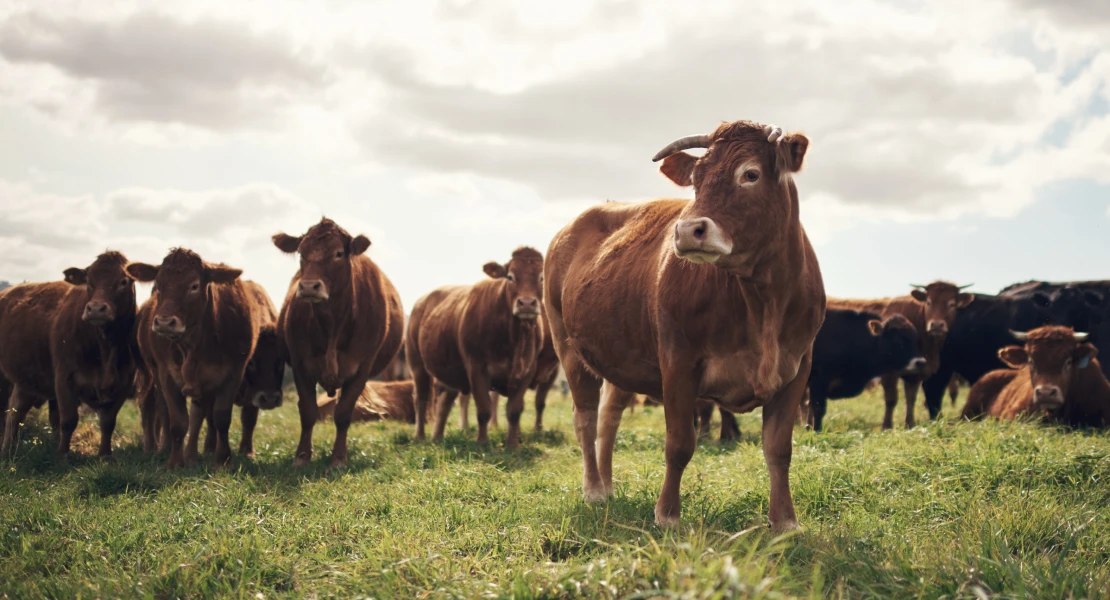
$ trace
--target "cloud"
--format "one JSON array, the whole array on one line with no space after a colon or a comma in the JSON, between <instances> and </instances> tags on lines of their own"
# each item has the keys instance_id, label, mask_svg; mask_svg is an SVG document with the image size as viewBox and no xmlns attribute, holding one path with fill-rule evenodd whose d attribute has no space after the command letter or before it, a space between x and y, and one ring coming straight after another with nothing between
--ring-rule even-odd
<instances>
[{"instance_id":1,"label":"cloud","mask_svg":"<svg viewBox=\"0 0 1110 600\"><path fill-rule=\"evenodd\" d=\"M70 16L52 16L44 12L29 12L10 17L0 25L0 55L12 63L51 66L72 78L94 85L93 103L97 111L111 121L177 123L208 129L226 129L269 125L293 97L314 90L328 81L325 69L296 48L288 37L273 33L257 33L240 23L207 19L185 21L154 12L139 12L116 21ZM41 106L59 109L55 103Z\"/></svg>"}]
</instances>

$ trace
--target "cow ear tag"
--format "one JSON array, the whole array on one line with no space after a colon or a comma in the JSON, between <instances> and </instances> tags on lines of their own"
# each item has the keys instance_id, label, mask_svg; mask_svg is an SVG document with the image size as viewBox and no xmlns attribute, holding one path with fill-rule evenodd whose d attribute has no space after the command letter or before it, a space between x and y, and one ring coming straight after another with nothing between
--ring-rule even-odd
<instances>
[{"instance_id":1,"label":"cow ear tag","mask_svg":"<svg viewBox=\"0 0 1110 600\"><path fill-rule=\"evenodd\" d=\"M1078 368L1080 369L1084 369L1088 367L1090 363L1090 358L1091 357L1087 356L1083 358L1082 358L1080 362L1078 364Z\"/></svg>"}]
</instances>

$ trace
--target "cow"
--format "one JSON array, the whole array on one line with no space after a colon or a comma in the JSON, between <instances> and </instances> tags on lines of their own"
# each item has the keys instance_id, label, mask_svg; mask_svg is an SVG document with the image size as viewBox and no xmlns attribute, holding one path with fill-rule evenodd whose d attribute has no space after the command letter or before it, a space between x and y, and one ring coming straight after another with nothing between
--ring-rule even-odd
<instances>
[{"instance_id":1,"label":"cow","mask_svg":"<svg viewBox=\"0 0 1110 600\"><path fill-rule=\"evenodd\" d=\"M971 388L963 413L964 418L973 419L985 414L1008 421L1024 415L1039 415L1049 422L1082 427L1110 427L1110 386L1097 361L1098 350L1087 341L1088 335L1063 326L1044 326L1025 333L1013 332L1015 339L1024 342L1022 346L1012 345L999 350L999 357L1011 368L989 372Z\"/></svg>"},{"instance_id":2,"label":"cow","mask_svg":"<svg viewBox=\"0 0 1110 600\"><path fill-rule=\"evenodd\" d=\"M413 307L406 337L406 353L416 386L416 438L425 439L424 411L430 401L433 379L447 390L438 403L433 440L442 439L447 418L457 394L470 394L476 405L479 443L487 443L490 415L491 391L505 394L508 429L505 445L510 449L519 446L520 417L523 410L523 396L536 377L537 359L543 345L544 327L541 307L543 256L535 248L521 247L514 251L507 263L488 262L482 267L489 278L473 285L441 287L420 298Z\"/></svg>"},{"instance_id":3,"label":"cow","mask_svg":"<svg viewBox=\"0 0 1110 600\"><path fill-rule=\"evenodd\" d=\"M46 401L53 407L51 421L59 435L56 453L63 458L69 453L73 433L78 423L78 409L84 403L98 413L101 436L98 455L106 460L112 455L112 438L119 410L133 391L136 349L133 330L136 316L135 282L125 270L128 259L118 252L108 251L100 254L88 268L69 268L64 271L64 281L23 284L7 289L0 297L0 390L9 406L1 449L6 453L12 450L27 412Z\"/></svg>"},{"instance_id":4,"label":"cow","mask_svg":"<svg viewBox=\"0 0 1110 600\"><path fill-rule=\"evenodd\" d=\"M936 418L941 410L945 393L955 374L973 385L988 372L1006 367L998 358L998 350L1014 342L1010 330L1027 331L1049 323L1050 316L1046 308L1030 298L1008 297L977 293L973 302L959 312L946 337L946 341L940 353L939 369L922 384L926 406L932 418Z\"/></svg>"},{"instance_id":5,"label":"cow","mask_svg":"<svg viewBox=\"0 0 1110 600\"><path fill-rule=\"evenodd\" d=\"M827 308L824 322L814 342L813 351L813 365L808 383L810 396L808 423L815 431L821 431L828 400L859 396L873 378L892 373L911 375L917 374L925 370L926 360L920 353L917 329L904 315L896 313L883 318L877 313L847 309Z\"/></svg>"},{"instance_id":6,"label":"cow","mask_svg":"<svg viewBox=\"0 0 1110 600\"><path fill-rule=\"evenodd\" d=\"M770 475L769 520L776 532L798 527L789 487L793 424L812 365L812 343L824 317L826 299L818 261L799 219L799 199L792 175L801 168L809 140L801 133L783 135L782 128L745 121L721 124L712 134L685 137L669 144L654 157L664 175L680 186L694 188L694 200L664 199L637 203L605 203L587 210L556 234L549 247L545 267L544 301L556 350L573 394L575 431L583 455L583 496L588 502L602 501L614 491L609 466L621 414L635 393L661 397L666 417L665 478L655 510L655 522L668 527L680 522L680 479L696 448L695 414L698 399L709 400L735 413L763 409L763 448ZM600 391L604 381L623 391L616 402L599 417ZM683 150L706 147L705 155L697 158Z\"/></svg>"},{"instance_id":7,"label":"cow","mask_svg":"<svg viewBox=\"0 0 1110 600\"><path fill-rule=\"evenodd\" d=\"M295 466L308 466L312 456L312 432L318 417L316 385L320 384L329 395L340 394L334 417L336 435L330 463L332 467L346 466L348 459L347 434L356 402L368 380L382 372L397 355L403 340L404 318L400 297L390 280L365 253L371 242L365 235L353 236L329 218L324 218L297 238L281 232L273 236L273 244L284 253L300 255L300 267L293 277L278 319L279 340L293 372L301 424L301 435L294 462Z\"/></svg>"},{"instance_id":8,"label":"cow","mask_svg":"<svg viewBox=\"0 0 1110 600\"><path fill-rule=\"evenodd\" d=\"M529 388L534 391L535 414L534 431L539 432L543 430L543 416L546 405L546 399L558 376L559 368L559 362L552 343L548 325L543 320L544 334L543 346L536 360L536 373ZM460 413L460 424L463 429L468 428L469 395L460 395L459 399ZM489 426L498 427L498 412L499 394L491 392Z\"/></svg>"},{"instance_id":9,"label":"cow","mask_svg":"<svg viewBox=\"0 0 1110 600\"><path fill-rule=\"evenodd\" d=\"M1052 283L1041 281L1030 281L1008 286L999 293L1000 297L1005 297L1031 300L1037 307L1047 313L1047 324L1069 326L1078 331L1088 332L1091 343L1101 351L1110 351L1110 302L1105 301L1110 294L1110 281L1079 281ZM1104 374L1110 377L1110 361L1102 366Z\"/></svg>"},{"instance_id":10,"label":"cow","mask_svg":"<svg viewBox=\"0 0 1110 600\"><path fill-rule=\"evenodd\" d=\"M881 379L884 394L885 410L882 429L893 428L893 415L898 399L897 380L902 379L906 400L905 427L910 430L916 423L914 413L918 390L923 382L940 368L940 354L949 331L952 327L959 312L974 300L975 294L961 291L971 285L958 286L948 282L936 281L925 286L914 285L910 295L877 300L833 299L829 301L829 307L859 310L877 313L883 318L900 313L913 324L917 331L921 355L927 360L924 371L885 374Z\"/></svg>"},{"instance_id":11,"label":"cow","mask_svg":"<svg viewBox=\"0 0 1110 600\"><path fill-rule=\"evenodd\" d=\"M352 415L352 422L377 421L383 420L415 423L415 385L412 380L388 381L367 381L366 389L360 395ZM321 392L317 400L320 419L332 419L338 399ZM429 405L426 417L431 414L433 406Z\"/></svg>"},{"instance_id":12,"label":"cow","mask_svg":"<svg viewBox=\"0 0 1110 600\"><path fill-rule=\"evenodd\" d=\"M137 329L141 347L148 348L151 371L163 401L169 426L170 450L167 469L197 464L199 430L211 410L216 431L215 465L225 465L231 457L228 435L234 402L238 394L264 318L256 308L249 289L240 278L242 270L222 264L208 263L192 250L174 247L159 264L129 263L126 271L139 282L153 282L150 310L145 311Z\"/></svg>"}]
</instances>

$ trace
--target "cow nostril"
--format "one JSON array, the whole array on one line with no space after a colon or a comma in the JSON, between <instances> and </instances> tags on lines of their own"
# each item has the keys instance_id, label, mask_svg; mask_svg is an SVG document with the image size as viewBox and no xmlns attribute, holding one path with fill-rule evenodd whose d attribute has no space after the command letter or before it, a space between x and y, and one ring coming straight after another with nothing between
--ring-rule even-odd
<instances>
[{"instance_id":1,"label":"cow nostril","mask_svg":"<svg viewBox=\"0 0 1110 600\"><path fill-rule=\"evenodd\" d=\"M693 233L695 237L700 240L705 236L706 231L706 227L703 225L699 225L694 229Z\"/></svg>"}]
</instances>

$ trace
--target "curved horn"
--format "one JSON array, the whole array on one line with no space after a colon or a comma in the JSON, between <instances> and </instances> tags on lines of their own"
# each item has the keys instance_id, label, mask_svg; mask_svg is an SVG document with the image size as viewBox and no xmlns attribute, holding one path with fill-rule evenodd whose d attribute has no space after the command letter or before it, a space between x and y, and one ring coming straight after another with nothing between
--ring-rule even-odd
<instances>
[{"instance_id":1,"label":"curved horn","mask_svg":"<svg viewBox=\"0 0 1110 600\"><path fill-rule=\"evenodd\" d=\"M1025 342L1028 338L1028 332L1021 332L1010 330L1010 334L1018 341Z\"/></svg>"},{"instance_id":2,"label":"curved horn","mask_svg":"<svg viewBox=\"0 0 1110 600\"><path fill-rule=\"evenodd\" d=\"M911 287L915 288L919 288L924 289L928 286L925 285L915 284L910 283Z\"/></svg>"},{"instance_id":3,"label":"curved horn","mask_svg":"<svg viewBox=\"0 0 1110 600\"><path fill-rule=\"evenodd\" d=\"M767 141L773 143L778 141L782 138L783 134L782 128L776 125L766 125L764 128L764 133L768 134Z\"/></svg>"},{"instance_id":4,"label":"curved horn","mask_svg":"<svg viewBox=\"0 0 1110 600\"><path fill-rule=\"evenodd\" d=\"M967 284L962 286L958 286L958 289L961 290L966 289L973 286L974 284L975 283L971 284Z\"/></svg>"},{"instance_id":5,"label":"curved horn","mask_svg":"<svg viewBox=\"0 0 1110 600\"><path fill-rule=\"evenodd\" d=\"M684 137L674 141L655 154L651 161L656 162L673 154L680 151L693 148L707 148L712 140L711 136L707 135L695 135Z\"/></svg>"},{"instance_id":6,"label":"curved horn","mask_svg":"<svg viewBox=\"0 0 1110 600\"><path fill-rule=\"evenodd\" d=\"M1074 332L1073 335L1076 342L1083 342L1088 341L1089 333L1081 332Z\"/></svg>"}]
</instances>

